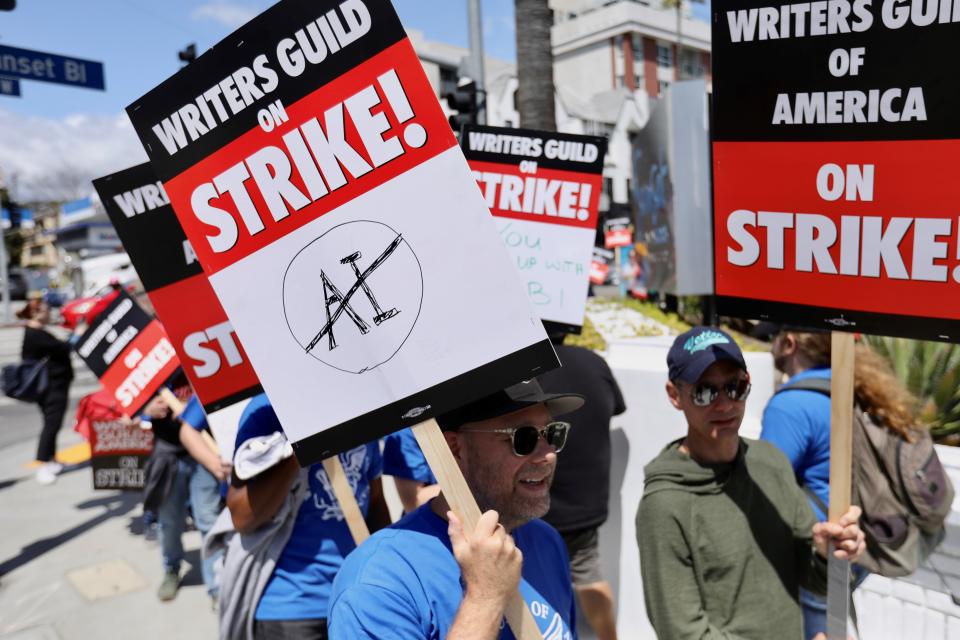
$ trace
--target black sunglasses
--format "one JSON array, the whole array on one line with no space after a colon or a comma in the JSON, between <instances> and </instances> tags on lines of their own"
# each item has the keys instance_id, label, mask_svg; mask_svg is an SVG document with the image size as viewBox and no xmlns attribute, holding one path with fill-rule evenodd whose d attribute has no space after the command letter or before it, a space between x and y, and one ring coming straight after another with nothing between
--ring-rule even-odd
<instances>
[{"instance_id":1,"label":"black sunglasses","mask_svg":"<svg viewBox=\"0 0 960 640\"><path fill-rule=\"evenodd\" d=\"M501 433L510 435L514 454L521 457L528 456L535 451L540 436L559 453L564 448L570 427L570 423L559 421L554 421L540 428L532 425L523 425L515 427L502 429L461 429L460 432L475 433Z\"/></svg>"},{"instance_id":2,"label":"black sunglasses","mask_svg":"<svg viewBox=\"0 0 960 640\"><path fill-rule=\"evenodd\" d=\"M690 396L695 406L702 407L707 407L716 401L722 390L730 400L739 402L745 401L751 390L751 384L748 377L730 381L724 384L719 388L713 385L706 383L698 383L694 385L690 385Z\"/></svg>"}]
</instances>

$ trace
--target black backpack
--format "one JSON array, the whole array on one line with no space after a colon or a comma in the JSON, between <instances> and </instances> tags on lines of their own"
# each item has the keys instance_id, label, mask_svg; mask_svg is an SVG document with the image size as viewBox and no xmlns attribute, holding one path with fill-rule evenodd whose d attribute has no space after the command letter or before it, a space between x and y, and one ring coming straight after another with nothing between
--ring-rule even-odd
<instances>
[{"instance_id":1,"label":"black backpack","mask_svg":"<svg viewBox=\"0 0 960 640\"><path fill-rule=\"evenodd\" d=\"M49 358L44 358L36 361L25 361L18 363L5 365L0 370L0 390L9 397L26 402L37 402L47 389L49 382L47 365Z\"/></svg>"},{"instance_id":2,"label":"black backpack","mask_svg":"<svg viewBox=\"0 0 960 640\"><path fill-rule=\"evenodd\" d=\"M872 572L888 577L899 577L911 574L923 563L945 536L945 522L953 503L954 489L936 453L931 436L925 428L912 431L913 442L906 440L854 405L852 503L862 508L860 524L866 538L867 550L858 562ZM823 378L804 378L782 388L777 393L792 390L810 390L830 396L830 380ZM825 513L827 507L805 486L805 491Z\"/></svg>"}]
</instances>

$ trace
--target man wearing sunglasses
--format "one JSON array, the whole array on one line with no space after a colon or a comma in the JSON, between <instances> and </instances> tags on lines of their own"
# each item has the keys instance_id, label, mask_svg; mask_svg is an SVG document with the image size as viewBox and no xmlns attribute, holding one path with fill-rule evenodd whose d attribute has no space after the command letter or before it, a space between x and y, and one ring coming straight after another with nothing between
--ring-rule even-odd
<instances>
[{"instance_id":1,"label":"man wearing sunglasses","mask_svg":"<svg viewBox=\"0 0 960 640\"><path fill-rule=\"evenodd\" d=\"M334 583L329 615L331 640L385 639L484 640L513 637L503 623L505 606L518 586L545 638L567 640L575 637L574 598L564 543L555 530L539 519L549 509L551 484L559 452L564 447L570 424L557 419L583 405L583 397L572 394L545 394L535 380L513 386L436 418L483 514L475 531L466 532L441 495L409 514L390 528L377 532L348 557Z\"/></svg>"},{"instance_id":2,"label":"man wearing sunglasses","mask_svg":"<svg viewBox=\"0 0 960 640\"><path fill-rule=\"evenodd\" d=\"M826 555L831 539L836 545L836 557L854 560L864 551L863 535L858 526L859 508L853 507L836 523L817 522L812 509L794 479L793 470L785 456L769 442L742 439L738 434L750 389L749 375L740 349L729 335L713 327L696 327L676 338L667 356L669 380L665 386L670 403L685 415L687 435L670 444L645 469L645 490L636 519L647 614L660 638L800 638L803 620L798 599L800 586L820 594L826 591Z\"/></svg>"}]
</instances>

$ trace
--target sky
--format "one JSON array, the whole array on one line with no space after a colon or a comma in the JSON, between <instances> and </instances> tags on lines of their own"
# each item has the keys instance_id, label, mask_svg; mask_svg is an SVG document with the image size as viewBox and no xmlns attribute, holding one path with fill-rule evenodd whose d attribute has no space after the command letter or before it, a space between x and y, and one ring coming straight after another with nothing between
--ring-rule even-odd
<instances>
[{"instance_id":1,"label":"sky","mask_svg":"<svg viewBox=\"0 0 960 640\"><path fill-rule=\"evenodd\" d=\"M21 0L13 12L0 12L0 44L103 62L105 67L106 92L33 81L21 80L21 97L0 96L0 175L14 190L14 196L25 199L43 195L75 173L97 177L147 160L123 111L125 107L178 70L177 52L195 42L199 54L274 3L270 0ZM393 0L405 28L422 31L428 39L467 46L466 0ZM485 55L513 61L515 56L513 0L482 0ZM704 6L694 6L697 13L705 16Z\"/></svg>"}]
</instances>

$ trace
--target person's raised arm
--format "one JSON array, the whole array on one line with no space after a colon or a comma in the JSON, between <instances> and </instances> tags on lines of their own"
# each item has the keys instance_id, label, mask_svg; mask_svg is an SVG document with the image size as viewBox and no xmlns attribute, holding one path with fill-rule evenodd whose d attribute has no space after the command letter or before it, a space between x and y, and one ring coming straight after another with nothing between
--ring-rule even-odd
<instances>
[{"instance_id":1,"label":"person's raised arm","mask_svg":"<svg viewBox=\"0 0 960 640\"><path fill-rule=\"evenodd\" d=\"M493 640L498 637L506 606L511 596L518 588L522 566L522 553L516 546L512 538L498 522L497 511L487 511L481 517L475 530L467 535L459 519L450 511L447 515L449 522L448 533L451 540L454 555L460 567L465 587L464 596L450 629L446 640Z\"/></svg>"},{"instance_id":2,"label":"person's raised arm","mask_svg":"<svg viewBox=\"0 0 960 640\"><path fill-rule=\"evenodd\" d=\"M220 483L229 479L232 465L221 460L219 455L204 439L200 432L186 422L181 422L179 437L181 443L190 455L194 459L210 472Z\"/></svg>"},{"instance_id":3,"label":"person's raised arm","mask_svg":"<svg viewBox=\"0 0 960 640\"><path fill-rule=\"evenodd\" d=\"M241 533L250 533L272 519L280 509L296 478L300 468L296 458L291 456L247 481L242 481L233 476L227 497L227 504L236 530Z\"/></svg>"}]
</instances>

